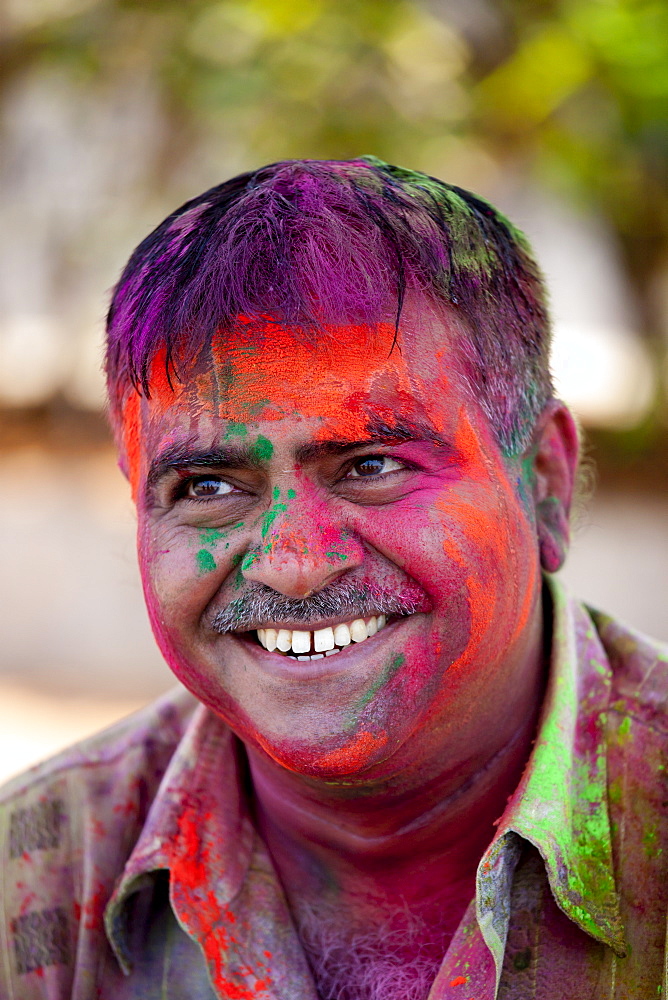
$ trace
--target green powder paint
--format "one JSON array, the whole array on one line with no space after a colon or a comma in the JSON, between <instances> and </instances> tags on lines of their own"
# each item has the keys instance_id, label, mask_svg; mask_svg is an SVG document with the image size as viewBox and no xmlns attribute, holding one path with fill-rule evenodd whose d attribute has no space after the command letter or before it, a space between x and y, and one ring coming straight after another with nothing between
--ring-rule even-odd
<instances>
[{"instance_id":1,"label":"green powder paint","mask_svg":"<svg viewBox=\"0 0 668 1000\"><path fill-rule=\"evenodd\" d=\"M403 653L395 655L376 680L358 701L354 703L349 712L349 720L346 726L346 730L352 728L356 725L359 714L370 702L377 693L394 675L397 671L405 662L405 657Z\"/></svg>"},{"instance_id":2,"label":"green powder paint","mask_svg":"<svg viewBox=\"0 0 668 1000\"><path fill-rule=\"evenodd\" d=\"M240 567L242 571L248 570L259 557L258 553L247 553L244 557Z\"/></svg>"},{"instance_id":3,"label":"green powder paint","mask_svg":"<svg viewBox=\"0 0 668 1000\"><path fill-rule=\"evenodd\" d=\"M264 513L262 523L261 536L264 539L270 530L278 514L287 510L287 505L282 503L275 503L272 508Z\"/></svg>"},{"instance_id":4,"label":"green powder paint","mask_svg":"<svg viewBox=\"0 0 668 1000\"><path fill-rule=\"evenodd\" d=\"M210 552L205 549L200 549L196 555L197 564L199 573L202 574L208 573L216 569L216 563Z\"/></svg>"},{"instance_id":5,"label":"green powder paint","mask_svg":"<svg viewBox=\"0 0 668 1000\"><path fill-rule=\"evenodd\" d=\"M244 437L247 435L247 429L244 423L230 422L227 427L226 433L224 439L227 440L235 436Z\"/></svg>"},{"instance_id":6,"label":"green powder paint","mask_svg":"<svg viewBox=\"0 0 668 1000\"><path fill-rule=\"evenodd\" d=\"M260 434L251 449L251 453L258 461L267 462L271 459L274 450L271 441Z\"/></svg>"},{"instance_id":7,"label":"green powder paint","mask_svg":"<svg viewBox=\"0 0 668 1000\"><path fill-rule=\"evenodd\" d=\"M328 559L334 559L347 560L348 557L347 554L334 551L327 551L325 554Z\"/></svg>"},{"instance_id":8,"label":"green powder paint","mask_svg":"<svg viewBox=\"0 0 668 1000\"><path fill-rule=\"evenodd\" d=\"M288 499L294 499L296 496L296 492L294 489L290 488L287 491L287 495Z\"/></svg>"},{"instance_id":9,"label":"green powder paint","mask_svg":"<svg viewBox=\"0 0 668 1000\"><path fill-rule=\"evenodd\" d=\"M613 804L619 804L622 799L622 788L618 779L610 783L609 788L609 801Z\"/></svg>"},{"instance_id":10,"label":"green powder paint","mask_svg":"<svg viewBox=\"0 0 668 1000\"><path fill-rule=\"evenodd\" d=\"M218 541L226 537L226 532L216 529L200 529L199 536L201 545L215 546Z\"/></svg>"},{"instance_id":11,"label":"green powder paint","mask_svg":"<svg viewBox=\"0 0 668 1000\"><path fill-rule=\"evenodd\" d=\"M650 823L645 828L643 834L643 845L646 856L651 859L661 856L662 849L658 843L658 830L656 824Z\"/></svg>"},{"instance_id":12,"label":"green powder paint","mask_svg":"<svg viewBox=\"0 0 668 1000\"><path fill-rule=\"evenodd\" d=\"M626 716L622 721L618 729L618 742L620 745L624 745L628 742L631 726L631 720L629 716Z\"/></svg>"}]
</instances>

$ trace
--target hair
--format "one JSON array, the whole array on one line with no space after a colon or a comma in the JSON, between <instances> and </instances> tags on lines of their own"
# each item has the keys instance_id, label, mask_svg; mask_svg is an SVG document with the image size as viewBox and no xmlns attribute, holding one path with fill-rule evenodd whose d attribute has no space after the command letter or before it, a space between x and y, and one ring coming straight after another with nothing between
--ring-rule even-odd
<instances>
[{"instance_id":1,"label":"hair","mask_svg":"<svg viewBox=\"0 0 668 1000\"><path fill-rule=\"evenodd\" d=\"M342 923L340 907L321 899L315 908L302 900L294 907L293 915L300 940L315 982L318 996L325 1000L424 1000L433 984L449 943L450 935L444 931L440 921L430 922L412 911L406 903L397 903L394 908L378 903L372 925L357 926L348 919Z\"/></svg>"},{"instance_id":2,"label":"hair","mask_svg":"<svg viewBox=\"0 0 668 1000\"><path fill-rule=\"evenodd\" d=\"M466 333L458 344L465 380L485 411L503 451L511 455L526 446L537 416L552 394L549 363L550 330L542 279L525 236L483 198L429 176L367 156L348 161L286 160L230 179L189 201L166 218L134 251L113 293L107 320L108 341L106 363L112 421L118 423L122 401L129 388L150 397L150 367L162 350L168 379L179 376L183 364L210 350L213 335L234 338L240 317L272 317L312 337L322 336L325 326L352 322L372 324L386 318L391 307L398 333L406 293L416 292L453 309L463 320Z\"/></svg>"}]
</instances>

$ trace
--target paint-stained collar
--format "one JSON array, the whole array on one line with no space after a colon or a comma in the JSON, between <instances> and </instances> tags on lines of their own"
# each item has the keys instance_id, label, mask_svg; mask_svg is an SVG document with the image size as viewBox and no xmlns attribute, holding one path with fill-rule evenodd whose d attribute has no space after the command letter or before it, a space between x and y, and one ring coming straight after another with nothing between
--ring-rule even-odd
<instances>
[{"instance_id":1,"label":"paint-stained collar","mask_svg":"<svg viewBox=\"0 0 668 1000\"><path fill-rule=\"evenodd\" d=\"M167 769L140 836L105 911L105 925L109 941L123 969L128 972L132 964L126 930L127 904L131 896L142 888L152 873L167 869L170 874L170 900L176 916L187 927L194 914L208 917L227 913L230 904L243 884L250 860L255 835L244 796L244 757L238 740L216 716L200 704Z\"/></svg>"},{"instance_id":2,"label":"paint-stained collar","mask_svg":"<svg viewBox=\"0 0 668 1000\"><path fill-rule=\"evenodd\" d=\"M522 779L500 820L496 837L479 864L477 886L477 919L500 974L507 931L512 877L521 852L520 836L534 845L542 856L553 895L559 906L582 930L623 956L625 949L622 922L615 882L607 798L606 717L611 687L611 667L595 628L585 609L568 596L556 578L547 579L553 607L553 631L550 673L536 742Z\"/></svg>"}]
</instances>

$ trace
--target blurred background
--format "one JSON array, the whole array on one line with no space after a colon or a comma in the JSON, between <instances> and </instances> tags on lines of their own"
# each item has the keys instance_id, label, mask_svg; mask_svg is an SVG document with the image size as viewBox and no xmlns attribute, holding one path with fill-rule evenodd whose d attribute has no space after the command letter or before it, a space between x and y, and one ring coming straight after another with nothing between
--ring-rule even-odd
<instances>
[{"instance_id":1,"label":"blurred background","mask_svg":"<svg viewBox=\"0 0 668 1000\"><path fill-rule=\"evenodd\" d=\"M286 157L345 158L367 152L441 177L490 198L530 235L549 282L555 325L554 367L558 388L580 417L597 470L597 491L580 521L564 576L583 598L666 640L668 636L668 6L662 0L140 0L0 0L0 218L2 229L0 283L0 778L140 706L173 683L149 635L133 553L133 516L125 482L117 470L103 414L102 324L109 293L132 247L177 204L235 173Z\"/></svg>"}]
</instances>

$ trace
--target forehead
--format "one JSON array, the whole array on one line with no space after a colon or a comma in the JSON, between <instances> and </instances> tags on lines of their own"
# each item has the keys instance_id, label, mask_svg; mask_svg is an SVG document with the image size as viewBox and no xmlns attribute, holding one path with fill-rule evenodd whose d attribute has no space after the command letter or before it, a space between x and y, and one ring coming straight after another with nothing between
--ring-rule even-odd
<instances>
[{"instance_id":1,"label":"forehead","mask_svg":"<svg viewBox=\"0 0 668 1000\"><path fill-rule=\"evenodd\" d=\"M164 355L155 358L150 377L152 414L158 416L162 412L188 411L194 415L242 423L302 418L315 420L323 426L336 424L340 432L358 433L365 422L392 418L424 416L434 399L444 400L462 386L455 344L459 331L443 317L408 304L398 331L393 323L324 325L316 331L304 330L269 320L240 322L234 332L216 336L209 352L181 374L182 384L166 378Z\"/></svg>"},{"instance_id":2,"label":"forehead","mask_svg":"<svg viewBox=\"0 0 668 1000\"><path fill-rule=\"evenodd\" d=\"M466 411L468 427L491 441L490 429L462 375L462 353L456 345L464 334L456 319L409 301L397 333L393 322L364 325L325 326L314 334L269 320L241 323L234 334L216 337L209 352L188 366L180 365L180 382L167 376L165 352L155 357L149 377L150 399L130 393L123 408L122 458L136 495L140 478L160 453L185 443L210 447L251 431L273 441L286 440L294 450L304 444L333 441L341 443L388 438L388 432L398 431L397 438L418 438L452 442L457 436L461 416Z\"/></svg>"}]
</instances>

